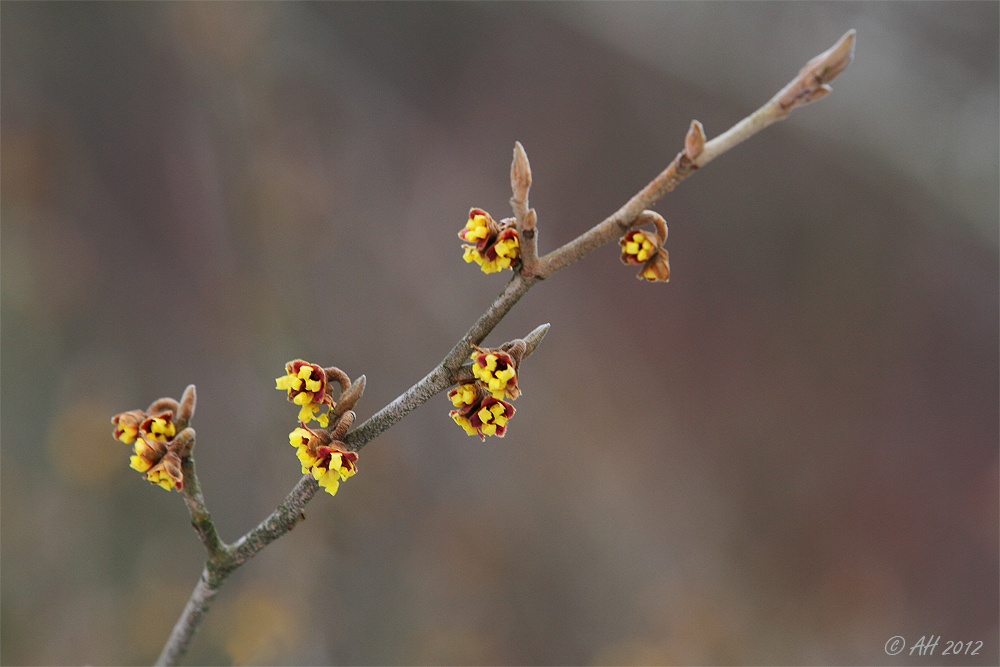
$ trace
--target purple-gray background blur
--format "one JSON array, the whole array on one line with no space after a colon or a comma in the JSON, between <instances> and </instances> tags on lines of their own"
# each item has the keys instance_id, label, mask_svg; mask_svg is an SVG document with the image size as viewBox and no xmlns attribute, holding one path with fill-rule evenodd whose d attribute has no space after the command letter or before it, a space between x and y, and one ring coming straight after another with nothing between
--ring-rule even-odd
<instances>
[{"instance_id":1,"label":"purple-gray background blur","mask_svg":"<svg viewBox=\"0 0 1000 667\"><path fill-rule=\"evenodd\" d=\"M129 447L111 439L110 415L198 385L197 460L205 494L224 539L233 540L265 516L301 476L287 439L296 411L273 386L286 360L301 357L368 376L359 418L366 418L435 365L505 284L462 262L457 233L472 205L508 215L510 149L520 139L531 160L542 251L552 250L614 211L673 158L693 117L714 137L761 104L849 28L858 28L856 60L827 97L712 163L656 206L669 222L673 280L665 286L640 283L610 245L533 289L487 341L498 344L550 321L550 335L522 370L522 396L507 438L480 443L450 422L446 397L438 396L362 451L359 472L334 499L321 494L307 507L307 520L238 573L224 590L189 655L189 663L520 664L996 664L998 657L998 7L997 3L607 4L4 4L2 8L2 659L5 664L130 664L154 660L199 574L203 555L179 496L150 486L127 466ZM935 658L885 655L887 639L941 635ZM941 658L947 640L984 640L976 657Z\"/></svg>"}]
</instances>

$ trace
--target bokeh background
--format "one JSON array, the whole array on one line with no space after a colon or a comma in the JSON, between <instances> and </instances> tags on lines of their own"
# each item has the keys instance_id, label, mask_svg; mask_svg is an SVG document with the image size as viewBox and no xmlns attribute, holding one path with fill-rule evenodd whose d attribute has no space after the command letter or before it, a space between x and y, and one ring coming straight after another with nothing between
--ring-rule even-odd
<instances>
[{"instance_id":1,"label":"bokeh background","mask_svg":"<svg viewBox=\"0 0 1000 667\"><path fill-rule=\"evenodd\" d=\"M286 360L301 357L368 377L358 416L365 419L432 368L503 287L505 275L486 276L462 262L457 232L473 205L508 216L510 150L519 139L531 158L542 251L558 247L614 211L674 158L692 117L713 137L757 107L849 28L858 29L856 60L826 97L714 162L657 204L670 226L671 283L641 284L610 245L534 288L487 341L498 345L549 321L550 335L522 370L523 395L506 439L479 443L451 423L447 398L437 397L361 451L359 475L308 505L307 520L237 573L223 591L187 659L191 664L998 664L998 4L966 3L391 4L223 3L2 3L2 660L4 664L135 664L153 661L200 573L203 555L179 496L153 487L128 468L129 447L111 439L110 415L198 385L197 460L205 495L224 539L233 541L271 511L301 475L287 439L297 412L273 386ZM885 654L885 642L941 636L934 658ZM984 641L977 656L940 657L947 640Z\"/></svg>"}]
</instances>

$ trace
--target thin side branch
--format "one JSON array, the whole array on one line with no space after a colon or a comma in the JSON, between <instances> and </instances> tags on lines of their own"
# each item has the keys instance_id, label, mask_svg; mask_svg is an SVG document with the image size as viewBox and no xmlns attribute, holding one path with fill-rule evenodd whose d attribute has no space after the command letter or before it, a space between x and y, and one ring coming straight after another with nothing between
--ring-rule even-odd
<instances>
[{"instance_id":1,"label":"thin side branch","mask_svg":"<svg viewBox=\"0 0 1000 667\"><path fill-rule=\"evenodd\" d=\"M693 122L685 144L685 150L678 154L668 167L616 212L576 239L539 259L533 274L542 279L549 276L623 234L641 212L651 206L691 173L766 127L786 117L791 109L819 99L830 91L828 84L848 66L852 60L856 31L851 29L835 45L809 62L798 75L766 104L726 132L699 147L698 134L703 134L700 123Z\"/></svg>"},{"instance_id":2,"label":"thin side branch","mask_svg":"<svg viewBox=\"0 0 1000 667\"><path fill-rule=\"evenodd\" d=\"M468 331L464 337L458 342L440 364L418 382L346 436L345 442L350 449L357 451L370 441L389 428L414 409L453 384L452 376L469 357L474 345L480 344L531 286L535 283L536 279L515 274L489 308Z\"/></svg>"},{"instance_id":3,"label":"thin side branch","mask_svg":"<svg viewBox=\"0 0 1000 667\"><path fill-rule=\"evenodd\" d=\"M190 455L183 463L182 468L184 477L183 496L192 520L192 524L204 545L210 559L217 560L225 554L226 546L220 539L204 500L199 481L196 473L194 457Z\"/></svg>"}]
</instances>

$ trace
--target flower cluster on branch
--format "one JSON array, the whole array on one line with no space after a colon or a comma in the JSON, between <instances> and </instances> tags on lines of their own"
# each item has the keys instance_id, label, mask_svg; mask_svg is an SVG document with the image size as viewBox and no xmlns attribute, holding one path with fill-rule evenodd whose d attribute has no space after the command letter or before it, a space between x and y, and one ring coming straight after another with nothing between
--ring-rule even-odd
<instances>
[{"instance_id":1,"label":"flower cluster on branch","mask_svg":"<svg viewBox=\"0 0 1000 667\"><path fill-rule=\"evenodd\" d=\"M469 214L469 218L464 228L458 234L461 239L465 241L463 259L468 263L476 262L484 273L493 273L509 267L518 262L520 245L514 219L510 217L496 224L489 213L481 209L473 208Z\"/></svg>"},{"instance_id":2,"label":"flower cluster on branch","mask_svg":"<svg viewBox=\"0 0 1000 667\"><path fill-rule=\"evenodd\" d=\"M301 464L303 474L310 474L330 495L336 495L340 482L354 475L357 471L356 463L358 456L356 452L347 451L346 446L340 439L335 440L331 434L324 431L317 432L300 422L300 426L290 433L289 438L290 444L296 447L296 454ZM353 421L354 412L346 413L345 418L350 414L350 419L341 420L349 425Z\"/></svg>"},{"instance_id":3,"label":"flower cluster on branch","mask_svg":"<svg viewBox=\"0 0 1000 667\"><path fill-rule=\"evenodd\" d=\"M194 430L187 426L194 412L195 404L195 385L188 385L180 402L172 398L162 398L155 401L145 410L133 410L115 415L112 419L115 438L126 444L133 444L133 454L130 458L130 467L143 474L148 481L167 490L180 490L184 487L183 463L190 455L194 445Z\"/></svg>"},{"instance_id":4,"label":"flower cluster on branch","mask_svg":"<svg viewBox=\"0 0 1000 667\"><path fill-rule=\"evenodd\" d=\"M349 450L343 439L356 417L352 410L364 389L365 377L352 384L346 373L335 367L325 368L299 359L288 362L285 367L286 374L276 379L276 389L287 391L289 401L300 406L299 426L289 434L290 444L296 448L296 454L304 474L311 474L320 486L332 495L336 494L340 483L356 473L357 453ZM338 383L341 393L338 401L333 400L333 383ZM314 419L320 424L321 430L313 430L306 424ZM319 412L325 406L327 411Z\"/></svg>"},{"instance_id":5,"label":"flower cluster on branch","mask_svg":"<svg viewBox=\"0 0 1000 667\"><path fill-rule=\"evenodd\" d=\"M447 395L455 408L449 413L453 420L470 435L478 435L484 442L486 436L504 437L509 419L513 416L515 409L506 399L515 400L521 393L518 383L518 370L526 349L525 341L519 339L497 348L481 348L475 345L471 358L472 381L463 381Z\"/></svg>"}]
</instances>

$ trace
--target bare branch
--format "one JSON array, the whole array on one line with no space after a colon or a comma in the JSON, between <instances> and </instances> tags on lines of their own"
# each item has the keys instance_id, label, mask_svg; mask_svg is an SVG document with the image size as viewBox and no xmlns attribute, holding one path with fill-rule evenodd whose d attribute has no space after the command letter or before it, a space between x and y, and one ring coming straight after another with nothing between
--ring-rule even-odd
<instances>
[{"instance_id":1,"label":"bare branch","mask_svg":"<svg viewBox=\"0 0 1000 667\"><path fill-rule=\"evenodd\" d=\"M435 369L397 398L346 436L345 442L350 449L358 451L367 443L396 423L414 409L453 384L452 377L456 370L468 359L474 345L481 343L521 297L537 280L515 274L491 306L476 322Z\"/></svg>"},{"instance_id":2,"label":"bare branch","mask_svg":"<svg viewBox=\"0 0 1000 667\"><path fill-rule=\"evenodd\" d=\"M305 507L319 489L318 485L311 475L304 475L279 506L255 528L231 545L228 549L231 560L223 564L226 575L250 559L261 549L294 528L304 517L303 511Z\"/></svg>"},{"instance_id":3,"label":"bare branch","mask_svg":"<svg viewBox=\"0 0 1000 667\"><path fill-rule=\"evenodd\" d=\"M785 118L792 109L818 100L832 90L827 84L843 71L852 62L856 31L852 29L843 35L833 47L810 61L800 71L797 77L776 94L768 103L726 132L706 144L704 152L696 161L696 167L701 167L756 133L774 123Z\"/></svg>"},{"instance_id":4,"label":"bare branch","mask_svg":"<svg viewBox=\"0 0 1000 667\"><path fill-rule=\"evenodd\" d=\"M793 80L766 104L721 135L706 143L698 155L691 155L689 151L697 148L700 142L697 135L703 135L700 123L693 122L685 142L685 149L653 180L616 212L576 239L539 259L533 274L540 278L547 277L621 235L642 211L650 207L691 173L766 127L786 117L791 109L818 99L831 90L827 84L848 66L852 59L856 31L852 28L832 48L810 61Z\"/></svg>"},{"instance_id":5,"label":"bare branch","mask_svg":"<svg viewBox=\"0 0 1000 667\"><path fill-rule=\"evenodd\" d=\"M220 539L204 500L199 481L196 473L194 458L189 456L183 463L182 467L184 478L182 493L194 527L205 547L210 559L218 559L224 555L226 546Z\"/></svg>"}]
</instances>

